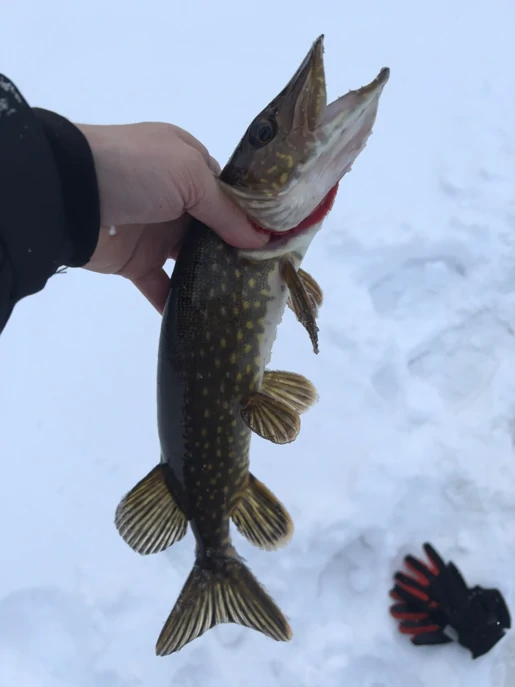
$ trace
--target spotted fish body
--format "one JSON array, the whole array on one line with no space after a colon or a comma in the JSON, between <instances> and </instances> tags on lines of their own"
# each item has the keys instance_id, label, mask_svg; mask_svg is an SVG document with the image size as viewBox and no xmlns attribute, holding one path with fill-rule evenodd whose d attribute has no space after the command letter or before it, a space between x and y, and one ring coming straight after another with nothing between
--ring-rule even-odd
<instances>
[{"instance_id":1,"label":"spotted fish body","mask_svg":"<svg viewBox=\"0 0 515 687\"><path fill-rule=\"evenodd\" d=\"M230 545L229 526L230 514L248 485L251 430L242 417L242 410L252 393L260 390L278 325L285 307L288 293L279 273L278 260L254 262L245 259L197 220L191 228L172 277L169 297L164 314L159 353L158 402L159 432L164 460L173 473L177 497L187 512L200 549L218 550Z\"/></svg>"},{"instance_id":2,"label":"spotted fish body","mask_svg":"<svg viewBox=\"0 0 515 687\"><path fill-rule=\"evenodd\" d=\"M294 311L318 353L317 316L323 293L314 279L300 267L307 250L333 203L339 182L365 145L375 119L379 98L390 72L384 69L372 83L327 105L320 36L284 90L254 119L220 176L221 188L244 210L255 225L270 234L270 241L262 250L244 251L230 247L205 225L193 219L173 272L162 324L158 358L158 427L162 461L121 500L114 520L119 533L134 550L142 554L161 552L185 536L189 524L196 540L195 563L156 643L157 655L174 653L218 623L234 622L256 630L278 641L290 640L292 633L287 619L235 551L230 534L230 522L254 545L269 551L288 543L294 528L285 506L249 471L249 451L252 433L278 444L294 441L300 430L300 415L316 402L316 390L302 374L268 370L273 345L286 305Z\"/></svg>"}]
</instances>

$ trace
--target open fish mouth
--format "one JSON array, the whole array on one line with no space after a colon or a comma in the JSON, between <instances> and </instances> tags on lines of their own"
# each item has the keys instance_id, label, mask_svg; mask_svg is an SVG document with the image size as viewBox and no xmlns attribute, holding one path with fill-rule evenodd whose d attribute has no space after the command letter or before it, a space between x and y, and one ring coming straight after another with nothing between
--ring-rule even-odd
<instances>
[{"instance_id":1,"label":"open fish mouth","mask_svg":"<svg viewBox=\"0 0 515 687\"><path fill-rule=\"evenodd\" d=\"M366 145L376 119L380 97L390 75L389 68L383 68L369 84L347 93L327 105L322 35L316 40L294 75L283 90L260 114L250 126L221 176L222 188L243 210L255 225L271 235L271 242L275 245L280 236L292 238L310 227L330 210L339 183ZM268 133L268 140L256 142L255 131ZM272 136L266 129L266 122L272 122Z\"/></svg>"}]
</instances>

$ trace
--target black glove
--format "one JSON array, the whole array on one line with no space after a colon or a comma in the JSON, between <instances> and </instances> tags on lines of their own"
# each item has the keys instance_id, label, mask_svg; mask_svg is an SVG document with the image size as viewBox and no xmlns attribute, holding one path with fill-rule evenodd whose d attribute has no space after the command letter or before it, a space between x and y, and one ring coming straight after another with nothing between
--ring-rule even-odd
<instances>
[{"instance_id":1,"label":"black glove","mask_svg":"<svg viewBox=\"0 0 515 687\"><path fill-rule=\"evenodd\" d=\"M471 651L473 658L486 654L505 634L504 629L511 627L510 614L501 593L495 589L485 589L479 586L469 589L457 567L451 562L446 564L430 544L426 542L424 549L431 563L426 564L410 555L405 557L405 563L412 576L397 571L394 577L396 583L389 595L398 602L390 607L391 616L401 621L399 627L402 633L412 635L411 641L415 645L432 645L449 643L454 640L450 634L454 629L458 643Z\"/></svg>"}]
</instances>

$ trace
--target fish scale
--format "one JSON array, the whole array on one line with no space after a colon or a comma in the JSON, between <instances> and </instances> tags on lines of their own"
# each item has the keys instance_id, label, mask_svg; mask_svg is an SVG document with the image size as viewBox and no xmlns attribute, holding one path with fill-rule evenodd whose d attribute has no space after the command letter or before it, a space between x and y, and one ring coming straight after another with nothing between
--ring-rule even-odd
<instances>
[{"instance_id":1,"label":"fish scale","mask_svg":"<svg viewBox=\"0 0 515 687\"><path fill-rule=\"evenodd\" d=\"M370 85L348 93L327 106L323 59L323 39L319 37L288 84L253 121L218 178L220 187L238 204L257 228L270 234L268 244L257 250L239 250L231 247L198 220L192 220L175 265L163 317L158 355L157 404L161 461L120 501L115 518L116 527L128 545L141 554L159 553L183 538L190 527L196 542L194 565L157 639L156 654L171 655L218 623L232 622L254 629L279 642L292 639L289 621L237 553L231 540L230 523L256 547L270 551L285 545L294 533L291 517L276 496L250 472L249 450L253 433L278 445L294 441L300 432L300 416L318 400L313 384L300 374L267 369L276 335L286 307L290 307L310 336L314 352L318 353L318 311L322 304L322 291L313 277L300 268L307 250L332 206L341 179L364 147L376 117L379 98L390 73L384 68Z\"/></svg>"}]
</instances>

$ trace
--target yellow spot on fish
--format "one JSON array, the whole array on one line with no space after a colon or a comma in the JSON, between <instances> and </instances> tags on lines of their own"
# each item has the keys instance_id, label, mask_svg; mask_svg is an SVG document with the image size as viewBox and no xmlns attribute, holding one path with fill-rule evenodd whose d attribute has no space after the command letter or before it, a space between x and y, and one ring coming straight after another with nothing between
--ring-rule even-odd
<instances>
[{"instance_id":1,"label":"yellow spot on fish","mask_svg":"<svg viewBox=\"0 0 515 687\"><path fill-rule=\"evenodd\" d=\"M206 387L204 387L202 391L203 396L207 396L208 394L208 388Z\"/></svg>"},{"instance_id":2,"label":"yellow spot on fish","mask_svg":"<svg viewBox=\"0 0 515 687\"><path fill-rule=\"evenodd\" d=\"M221 338L220 343L221 348L223 349L227 348L227 341L225 337Z\"/></svg>"},{"instance_id":3,"label":"yellow spot on fish","mask_svg":"<svg viewBox=\"0 0 515 687\"><path fill-rule=\"evenodd\" d=\"M260 366L261 362L261 358L260 356L256 356L254 359L254 363L256 366Z\"/></svg>"},{"instance_id":4,"label":"yellow spot on fish","mask_svg":"<svg viewBox=\"0 0 515 687\"><path fill-rule=\"evenodd\" d=\"M232 444L234 442L234 438L232 436L228 436L227 439L228 444Z\"/></svg>"},{"instance_id":5,"label":"yellow spot on fish","mask_svg":"<svg viewBox=\"0 0 515 687\"><path fill-rule=\"evenodd\" d=\"M227 289L227 285L226 283L222 283L221 285L221 289L222 293L226 293Z\"/></svg>"},{"instance_id":6,"label":"yellow spot on fish","mask_svg":"<svg viewBox=\"0 0 515 687\"><path fill-rule=\"evenodd\" d=\"M207 470L211 471L213 469L213 465L210 463L208 463L206 467L207 467Z\"/></svg>"},{"instance_id":7,"label":"yellow spot on fish","mask_svg":"<svg viewBox=\"0 0 515 687\"><path fill-rule=\"evenodd\" d=\"M237 426L236 425L236 420L234 420L236 419L232 420L231 425L233 427Z\"/></svg>"},{"instance_id":8,"label":"yellow spot on fish","mask_svg":"<svg viewBox=\"0 0 515 687\"><path fill-rule=\"evenodd\" d=\"M216 456L220 458L222 455L222 451L219 449L217 449L216 454Z\"/></svg>"},{"instance_id":9,"label":"yellow spot on fish","mask_svg":"<svg viewBox=\"0 0 515 687\"><path fill-rule=\"evenodd\" d=\"M217 263L213 263L211 266L212 271L214 272L219 271L220 267L221 266Z\"/></svg>"},{"instance_id":10,"label":"yellow spot on fish","mask_svg":"<svg viewBox=\"0 0 515 687\"><path fill-rule=\"evenodd\" d=\"M276 170L277 172L277 165L273 165L268 169L266 171L267 174L273 174Z\"/></svg>"},{"instance_id":11,"label":"yellow spot on fish","mask_svg":"<svg viewBox=\"0 0 515 687\"><path fill-rule=\"evenodd\" d=\"M233 315L238 316L239 314L239 308L235 307L233 309Z\"/></svg>"},{"instance_id":12,"label":"yellow spot on fish","mask_svg":"<svg viewBox=\"0 0 515 687\"><path fill-rule=\"evenodd\" d=\"M287 172L283 172L280 176L280 183L284 185L288 181L289 175Z\"/></svg>"},{"instance_id":13,"label":"yellow spot on fish","mask_svg":"<svg viewBox=\"0 0 515 687\"><path fill-rule=\"evenodd\" d=\"M221 306L220 310L220 314L225 317L227 314L227 308L225 306Z\"/></svg>"},{"instance_id":14,"label":"yellow spot on fish","mask_svg":"<svg viewBox=\"0 0 515 687\"><path fill-rule=\"evenodd\" d=\"M243 308L244 310L248 310L250 307L250 302L248 301L244 301L243 304Z\"/></svg>"},{"instance_id":15,"label":"yellow spot on fish","mask_svg":"<svg viewBox=\"0 0 515 687\"><path fill-rule=\"evenodd\" d=\"M233 473L234 469L235 468L231 467L227 469L229 470L227 471L230 476Z\"/></svg>"},{"instance_id":16,"label":"yellow spot on fish","mask_svg":"<svg viewBox=\"0 0 515 687\"><path fill-rule=\"evenodd\" d=\"M236 362L236 354L234 353L233 352L230 356L230 362L231 364L235 364Z\"/></svg>"},{"instance_id":17,"label":"yellow spot on fish","mask_svg":"<svg viewBox=\"0 0 515 687\"><path fill-rule=\"evenodd\" d=\"M210 417L210 413L209 409L205 409L204 414L204 418L208 418Z\"/></svg>"},{"instance_id":18,"label":"yellow spot on fish","mask_svg":"<svg viewBox=\"0 0 515 687\"><path fill-rule=\"evenodd\" d=\"M246 328L250 330L253 329L254 325L252 321L248 320L246 323Z\"/></svg>"},{"instance_id":19,"label":"yellow spot on fish","mask_svg":"<svg viewBox=\"0 0 515 687\"><path fill-rule=\"evenodd\" d=\"M261 301L256 300L255 302L254 300L253 306L254 304L254 308L260 308L261 306Z\"/></svg>"},{"instance_id":20,"label":"yellow spot on fish","mask_svg":"<svg viewBox=\"0 0 515 687\"><path fill-rule=\"evenodd\" d=\"M238 330L236 335L237 341L242 341L243 339L243 334L242 330Z\"/></svg>"},{"instance_id":21,"label":"yellow spot on fish","mask_svg":"<svg viewBox=\"0 0 515 687\"><path fill-rule=\"evenodd\" d=\"M264 184L266 184L268 181L268 179L264 178L260 178L260 182Z\"/></svg>"},{"instance_id":22,"label":"yellow spot on fish","mask_svg":"<svg viewBox=\"0 0 515 687\"><path fill-rule=\"evenodd\" d=\"M213 288L211 288L209 292L209 296L210 298L214 298L215 296L215 289Z\"/></svg>"},{"instance_id":23,"label":"yellow spot on fish","mask_svg":"<svg viewBox=\"0 0 515 687\"><path fill-rule=\"evenodd\" d=\"M217 426L217 433L220 434L222 433L223 429L223 427L221 426Z\"/></svg>"},{"instance_id":24,"label":"yellow spot on fish","mask_svg":"<svg viewBox=\"0 0 515 687\"><path fill-rule=\"evenodd\" d=\"M210 446L209 442L205 442L203 448L206 450L208 450Z\"/></svg>"},{"instance_id":25,"label":"yellow spot on fish","mask_svg":"<svg viewBox=\"0 0 515 687\"><path fill-rule=\"evenodd\" d=\"M242 380L242 373L240 372L238 372L236 376L236 381L238 381L238 382Z\"/></svg>"},{"instance_id":26,"label":"yellow spot on fish","mask_svg":"<svg viewBox=\"0 0 515 687\"><path fill-rule=\"evenodd\" d=\"M202 428L201 430L201 434L204 438L207 434L207 430L206 428Z\"/></svg>"},{"instance_id":27,"label":"yellow spot on fish","mask_svg":"<svg viewBox=\"0 0 515 687\"><path fill-rule=\"evenodd\" d=\"M205 357L205 351L204 349L200 349L199 354L200 352L200 357Z\"/></svg>"},{"instance_id":28,"label":"yellow spot on fish","mask_svg":"<svg viewBox=\"0 0 515 687\"><path fill-rule=\"evenodd\" d=\"M263 317L259 318L257 320L258 325L264 327L266 323L266 319Z\"/></svg>"},{"instance_id":29,"label":"yellow spot on fish","mask_svg":"<svg viewBox=\"0 0 515 687\"><path fill-rule=\"evenodd\" d=\"M260 294L261 292L261 295L266 297L271 295L271 291L269 289L263 288L265 289L261 289Z\"/></svg>"},{"instance_id":30,"label":"yellow spot on fish","mask_svg":"<svg viewBox=\"0 0 515 687\"><path fill-rule=\"evenodd\" d=\"M236 278L240 278L241 277L241 273L239 269L235 269L235 272L234 273Z\"/></svg>"},{"instance_id":31,"label":"yellow spot on fish","mask_svg":"<svg viewBox=\"0 0 515 687\"><path fill-rule=\"evenodd\" d=\"M285 154L278 151L277 150L276 155L277 157L285 161L288 168L292 169L294 166L295 162L293 156L289 154Z\"/></svg>"},{"instance_id":32,"label":"yellow spot on fish","mask_svg":"<svg viewBox=\"0 0 515 687\"><path fill-rule=\"evenodd\" d=\"M248 281L248 285L250 288L254 288L256 285L256 280L254 278L250 278Z\"/></svg>"},{"instance_id":33,"label":"yellow spot on fish","mask_svg":"<svg viewBox=\"0 0 515 687\"><path fill-rule=\"evenodd\" d=\"M245 370L248 375L252 370L252 366L249 364L247 364Z\"/></svg>"},{"instance_id":34,"label":"yellow spot on fish","mask_svg":"<svg viewBox=\"0 0 515 687\"><path fill-rule=\"evenodd\" d=\"M249 354L252 348L251 344L245 344L244 349L244 353Z\"/></svg>"},{"instance_id":35,"label":"yellow spot on fish","mask_svg":"<svg viewBox=\"0 0 515 687\"><path fill-rule=\"evenodd\" d=\"M219 369L221 366L221 362L220 358L215 358L214 362L215 366L215 367Z\"/></svg>"}]
</instances>

